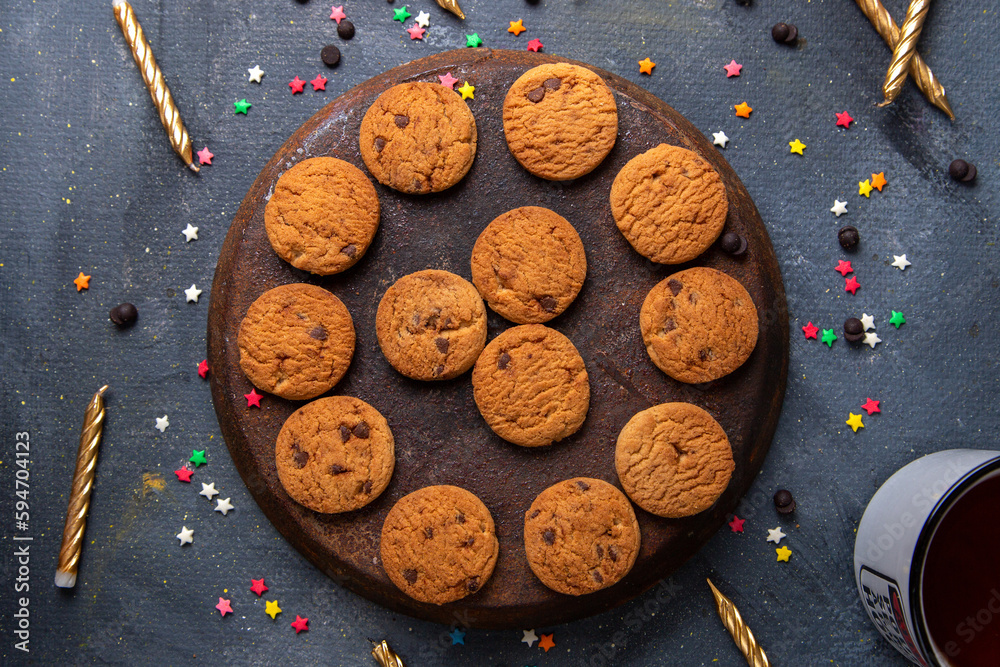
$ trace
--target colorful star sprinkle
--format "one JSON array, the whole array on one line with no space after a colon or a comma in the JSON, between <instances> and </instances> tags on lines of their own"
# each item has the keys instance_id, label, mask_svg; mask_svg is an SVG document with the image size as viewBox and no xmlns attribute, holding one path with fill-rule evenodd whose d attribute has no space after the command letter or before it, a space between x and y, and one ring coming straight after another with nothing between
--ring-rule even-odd
<instances>
[{"instance_id":1,"label":"colorful star sprinkle","mask_svg":"<svg viewBox=\"0 0 1000 667\"><path fill-rule=\"evenodd\" d=\"M266 601L266 607L265 611L272 619L276 618L277 614L281 613L282 611L279 606L277 600L272 601Z\"/></svg>"},{"instance_id":2,"label":"colorful star sprinkle","mask_svg":"<svg viewBox=\"0 0 1000 667\"><path fill-rule=\"evenodd\" d=\"M192 450L192 454L188 461L198 467L204 464L207 464L207 460L205 454L206 450Z\"/></svg>"},{"instance_id":3,"label":"colorful star sprinkle","mask_svg":"<svg viewBox=\"0 0 1000 667\"><path fill-rule=\"evenodd\" d=\"M168 415L165 414L163 417L159 417L155 418L155 428L163 433L169 425Z\"/></svg>"},{"instance_id":4,"label":"colorful star sprinkle","mask_svg":"<svg viewBox=\"0 0 1000 667\"><path fill-rule=\"evenodd\" d=\"M897 330L901 325L907 323L902 313L892 310L892 315L889 321Z\"/></svg>"},{"instance_id":5,"label":"colorful star sprinkle","mask_svg":"<svg viewBox=\"0 0 1000 667\"><path fill-rule=\"evenodd\" d=\"M186 298L186 302L192 302L197 303L200 295L203 291L203 290L197 288L194 283L189 289L184 290Z\"/></svg>"},{"instance_id":6,"label":"colorful star sprinkle","mask_svg":"<svg viewBox=\"0 0 1000 667\"><path fill-rule=\"evenodd\" d=\"M859 195L865 196L866 198L870 198L870 194L873 189L869 179L864 180L866 181L861 181L858 183L859 187Z\"/></svg>"},{"instance_id":7,"label":"colorful star sprinkle","mask_svg":"<svg viewBox=\"0 0 1000 667\"><path fill-rule=\"evenodd\" d=\"M871 175L871 181L872 187L876 189L881 193L883 186L887 185L887 180L885 179L884 172L879 172L881 173Z\"/></svg>"},{"instance_id":8,"label":"colorful star sprinkle","mask_svg":"<svg viewBox=\"0 0 1000 667\"><path fill-rule=\"evenodd\" d=\"M651 75L654 67L657 65L653 62L647 56L645 59L638 62L640 69L640 73L643 74Z\"/></svg>"},{"instance_id":9,"label":"colorful star sprinkle","mask_svg":"<svg viewBox=\"0 0 1000 667\"><path fill-rule=\"evenodd\" d=\"M745 101L741 103L734 106L737 117L748 118L753 110Z\"/></svg>"},{"instance_id":10,"label":"colorful star sprinkle","mask_svg":"<svg viewBox=\"0 0 1000 667\"><path fill-rule=\"evenodd\" d=\"M860 317L863 326L863 330L867 331L875 328L873 316L863 312L861 319Z\"/></svg>"},{"instance_id":11,"label":"colorful star sprinkle","mask_svg":"<svg viewBox=\"0 0 1000 667\"><path fill-rule=\"evenodd\" d=\"M219 493L215 488L215 482L208 484L202 483L202 489L198 494L206 497L210 502L214 495L218 495Z\"/></svg>"},{"instance_id":12,"label":"colorful star sprinkle","mask_svg":"<svg viewBox=\"0 0 1000 667\"><path fill-rule=\"evenodd\" d=\"M727 78L736 76L736 77L740 76L742 65L737 63L733 58L730 63L724 66L727 74Z\"/></svg>"},{"instance_id":13,"label":"colorful star sprinkle","mask_svg":"<svg viewBox=\"0 0 1000 667\"><path fill-rule=\"evenodd\" d=\"M202 379L206 379L210 370L209 365L206 359L198 364L197 370L198 374Z\"/></svg>"},{"instance_id":14,"label":"colorful star sprinkle","mask_svg":"<svg viewBox=\"0 0 1000 667\"><path fill-rule=\"evenodd\" d=\"M541 51L544 47L544 46L540 39L535 38L529 41L527 45L527 51L537 52Z\"/></svg>"},{"instance_id":15,"label":"colorful star sprinkle","mask_svg":"<svg viewBox=\"0 0 1000 667\"><path fill-rule=\"evenodd\" d=\"M835 271L846 277L848 274L854 272L850 261L839 260Z\"/></svg>"},{"instance_id":16,"label":"colorful star sprinkle","mask_svg":"<svg viewBox=\"0 0 1000 667\"><path fill-rule=\"evenodd\" d=\"M538 646L542 649L547 653L550 649L555 647L555 643L553 640L553 634L543 634L539 643Z\"/></svg>"},{"instance_id":17,"label":"colorful star sprinkle","mask_svg":"<svg viewBox=\"0 0 1000 667\"><path fill-rule=\"evenodd\" d=\"M478 35L478 33L473 33L466 36L466 47L472 48L476 48L482 46L483 41Z\"/></svg>"},{"instance_id":18,"label":"colorful star sprinkle","mask_svg":"<svg viewBox=\"0 0 1000 667\"><path fill-rule=\"evenodd\" d=\"M303 618L297 615L295 621L290 624L296 631L296 635L303 631L308 631L308 618Z\"/></svg>"},{"instance_id":19,"label":"colorful star sprinkle","mask_svg":"<svg viewBox=\"0 0 1000 667\"><path fill-rule=\"evenodd\" d=\"M438 77L441 85L453 90L455 85L459 80L452 76L451 72L448 72L444 75L439 75Z\"/></svg>"},{"instance_id":20,"label":"colorful star sprinkle","mask_svg":"<svg viewBox=\"0 0 1000 667\"><path fill-rule=\"evenodd\" d=\"M219 597L219 601L215 608L219 610L220 614L224 617L228 613L233 613L233 611L229 600Z\"/></svg>"},{"instance_id":21,"label":"colorful star sprinkle","mask_svg":"<svg viewBox=\"0 0 1000 667\"><path fill-rule=\"evenodd\" d=\"M404 22L413 15L408 11L408 6L405 5L400 8L394 10L393 20L402 23L406 23Z\"/></svg>"},{"instance_id":22,"label":"colorful star sprinkle","mask_svg":"<svg viewBox=\"0 0 1000 667\"><path fill-rule=\"evenodd\" d=\"M198 239L198 227L193 226L188 222L186 228L181 232L185 237L186 243Z\"/></svg>"},{"instance_id":23,"label":"colorful star sprinkle","mask_svg":"<svg viewBox=\"0 0 1000 667\"><path fill-rule=\"evenodd\" d=\"M779 526L773 529L768 529L768 535L767 542L772 542L776 544L779 544L782 538L787 537L783 532Z\"/></svg>"},{"instance_id":24,"label":"colorful star sprinkle","mask_svg":"<svg viewBox=\"0 0 1000 667\"><path fill-rule=\"evenodd\" d=\"M288 84L291 89L293 95L303 92L305 87L306 81L302 80L296 75L294 79Z\"/></svg>"},{"instance_id":25,"label":"colorful star sprinkle","mask_svg":"<svg viewBox=\"0 0 1000 667\"><path fill-rule=\"evenodd\" d=\"M254 83L254 82L260 84L264 71L257 65L252 66L254 67L248 69L249 77L249 82Z\"/></svg>"},{"instance_id":26,"label":"colorful star sprinkle","mask_svg":"<svg viewBox=\"0 0 1000 667\"><path fill-rule=\"evenodd\" d=\"M850 128L850 123L854 120L849 114L846 110L841 113L835 113L837 119L836 126L842 126L846 128Z\"/></svg>"},{"instance_id":27,"label":"colorful star sprinkle","mask_svg":"<svg viewBox=\"0 0 1000 667\"><path fill-rule=\"evenodd\" d=\"M237 114L241 113L247 115L249 110L252 106L251 102L250 104L245 98L238 101L234 102L235 113Z\"/></svg>"},{"instance_id":28,"label":"colorful star sprinkle","mask_svg":"<svg viewBox=\"0 0 1000 667\"><path fill-rule=\"evenodd\" d=\"M875 413L881 412L879 407L880 401L871 399L872 398L868 397L865 403L861 406L868 414L870 416Z\"/></svg>"},{"instance_id":29,"label":"colorful star sprinkle","mask_svg":"<svg viewBox=\"0 0 1000 667\"><path fill-rule=\"evenodd\" d=\"M194 531L191 529L187 529L186 526L182 526L182 531L175 536L179 541L181 547L185 544L189 544L193 543L193 537Z\"/></svg>"},{"instance_id":30,"label":"colorful star sprinkle","mask_svg":"<svg viewBox=\"0 0 1000 667\"><path fill-rule=\"evenodd\" d=\"M406 30L409 35L411 40L422 40L426 31L420 25L415 23L412 27Z\"/></svg>"},{"instance_id":31,"label":"colorful star sprinkle","mask_svg":"<svg viewBox=\"0 0 1000 667\"><path fill-rule=\"evenodd\" d=\"M78 292L84 289L89 289L89 282L91 278L91 275L86 275L82 272L80 272L77 278L73 282L76 286Z\"/></svg>"},{"instance_id":32,"label":"colorful star sprinkle","mask_svg":"<svg viewBox=\"0 0 1000 667\"><path fill-rule=\"evenodd\" d=\"M860 286L855 275L850 277L845 279L845 291L849 292L853 295L855 295Z\"/></svg>"},{"instance_id":33,"label":"colorful star sprinkle","mask_svg":"<svg viewBox=\"0 0 1000 667\"><path fill-rule=\"evenodd\" d=\"M724 131L721 131L713 133L713 144L721 147L725 149L728 143L729 138Z\"/></svg>"},{"instance_id":34,"label":"colorful star sprinkle","mask_svg":"<svg viewBox=\"0 0 1000 667\"><path fill-rule=\"evenodd\" d=\"M810 320L806 325L802 327L804 334L806 339L816 339L819 328L814 325Z\"/></svg>"},{"instance_id":35,"label":"colorful star sprinkle","mask_svg":"<svg viewBox=\"0 0 1000 667\"><path fill-rule=\"evenodd\" d=\"M458 92L460 92L463 100L466 99L474 99L475 86L471 85L468 81L465 81L463 85L459 87Z\"/></svg>"},{"instance_id":36,"label":"colorful star sprinkle","mask_svg":"<svg viewBox=\"0 0 1000 667\"><path fill-rule=\"evenodd\" d=\"M728 523L733 533L738 532L740 533L745 532L743 526L746 520L744 519L740 519L738 516L734 515L732 521Z\"/></svg>"},{"instance_id":37,"label":"colorful star sprinkle","mask_svg":"<svg viewBox=\"0 0 1000 667\"><path fill-rule=\"evenodd\" d=\"M911 262L908 261L906 254L898 256L894 255L893 254L894 260L891 264L891 266L895 267L902 271L907 267L911 265Z\"/></svg>"},{"instance_id":38,"label":"colorful star sprinkle","mask_svg":"<svg viewBox=\"0 0 1000 667\"><path fill-rule=\"evenodd\" d=\"M345 19L346 15L343 10L343 5L335 7L332 7L330 19L336 21L339 26L341 20Z\"/></svg>"},{"instance_id":39,"label":"colorful star sprinkle","mask_svg":"<svg viewBox=\"0 0 1000 667\"><path fill-rule=\"evenodd\" d=\"M832 348L833 343L838 339L833 329L822 329L821 342L827 344L828 348Z\"/></svg>"},{"instance_id":40,"label":"colorful star sprinkle","mask_svg":"<svg viewBox=\"0 0 1000 667\"><path fill-rule=\"evenodd\" d=\"M196 153L198 157L199 163L201 165L212 165L212 159L215 155L206 147Z\"/></svg>"},{"instance_id":41,"label":"colorful star sprinkle","mask_svg":"<svg viewBox=\"0 0 1000 667\"><path fill-rule=\"evenodd\" d=\"M450 633L450 637L453 645L465 645L464 639L466 632L460 629L456 628Z\"/></svg>"},{"instance_id":42,"label":"colorful star sprinkle","mask_svg":"<svg viewBox=\"0 0 1000 667\"><path fill-rule=\"evenodd\" d=\"M190 483L193 471L184 467L174 471L174 472L180 482Z\"/></svg>"},{"instance_id":43,"label":"colorful star sprinkle","mask_svg":"<svg viewBox=\"0 0 1000 667\"><path fill-rule=\"evenodd\" d=\"M864 428L864 425L862 421L862 415L849 412L849 417L845 423L852 428L855 433L861 428Z\"/></svg>"},{"instance_id":44,"label":"colorful star sprinkle","mask_svg":"<svg viewBox=\"0 0 1000 667\"><path fill-rule=\"evenodd\" d=\"M515 36L519 36L523 32L527 30L523 25L523 21L524 20L520 19L516 21L510 21L507 31L514 34Z\"/></svg>"},{"instance_id":45,"label":"colorful star sprinkle","mask_svg":"<svg viewBox=\"0 0 1000 667\"><path fill-rule=\"evenodd\" d=\"M328 79L320 74L318 74L314 79L310 81L314 91L325 90L325 86L328 81Z\"/></svg>"},{"instance_id":46,"label":"colorful star sprinkle","mask_svg":"<svg viewBox=\"0 0 1000 667\"><path fill-rule=\"evenodd\" d=\"M529 630L523 630L523 637L521 641L522 643L526 643L531 648L534 642L538 641L538 638L533 628Z\"/></svg>"},{"instance_id":47,"label":"colorful star sprinkle","mask_svg":"<svg viewBox=\"0 0 1000 667\"><path fill-rule=\"evenodd\" d=\"M426 28L429 26L430 14L424 11L420 11L415 19L415 23L421 27Z\"/></svg>"},{"instance_id":48,"label":"colorful star sprinkle","mask_svg":"<svg viewBox=\"0 0 1000 667\"><path fill-rule=\"evenodd\" d=\"M806 147L806 145L796 138L791 142L789 142L790 149L790 153L796 153L803 156L803 151Z\"/></svg>"},{"instance_id":49,"label":"colorful star sprinkle","mask_svg":"<svg viewBox=\"0 0 1000 667\"><path fill-rule=\"evenodd\" d=\"M777 562L788 562L790 556L792 552L788 547L783 546L776 549L777 557Z\"/></svg>"},{"instance_id":50,"label":"colorful star sprinkle","mask_svg":"<svg viewBox=\"0 0 1000 667\"><path fill-rule=\"evenodd\" d=\"M257 393L254 388L252 388L250 394L243 394L247 401L247 408L255 407L259 408L261 407L260 402L262 395Z\"/></svg>"},{"instance_id":51,"label":"colorful star sprinkle","mask_svg":"<svg viewBox=\"0 0 1000 667\"><path fill-rule=\"evenodd\" d=\"M214 511L221 512L224 516L229 514L227 513L235 508L230 502L231 498L224 499L216 499L217 505L214 509Z\"/></svg>"},{"instance_id":52,"label":"colorful star sprinkle","mask_svg":"<svg viewBox=\"0 0 1000 667\"><path fill-rule=\"evenodd\" d=\"M864 339L863 343L869 345L873 350L878 343L882 342L882 339L874 332L867 332Z\"/></svg>"},{"instance_id":53,"label":"colorful star sprinkle","mask_svg":"<svg viewBox=\"0 0 1000 667\"><path fill-rule=\"evenodd\" d=\"M264 578L262 578L258 580L251 579L252 584L251 591L258 595L259 598L263 593L270 589L265 585Z\"/></svg>"},{"instance_id":54,"label":"colorful star sprinkle","mask_svg":"<svg viewBox=\"0 0 1000 667\"><path fill-rule=\"evenodd\" d=\"M839 218L843 214L847 213L846 205L847 201L842 201L835 199L834 206L829 210Z\"/></svg>"}]
</instances>

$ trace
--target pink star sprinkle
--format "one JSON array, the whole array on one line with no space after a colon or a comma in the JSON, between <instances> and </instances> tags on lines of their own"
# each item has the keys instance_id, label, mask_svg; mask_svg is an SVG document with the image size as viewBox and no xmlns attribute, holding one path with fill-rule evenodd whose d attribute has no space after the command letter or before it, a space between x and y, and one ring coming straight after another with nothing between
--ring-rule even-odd
<instances>
[{"instance_id":1,"label":"pink star sprinkle","mask_svg":"<svg viewBox=\"0 0 1000 667\"><path fill-rule=\"evenodd\" d=\"M817 327L810 321L807 325L802 327L804 334L806 339L816 339L819 328Z\"/></svg>"},{"instance_id":2,"label":"pink star sprinkle","mask_svg":"<svg viewBox=\"0 0 1000 667\"><path fill-rule=\"evenodd\" d=\"M312 86L314 91L325 90L325 86L328 80L320 74L310 82Z\"/></svg>"},{"instance_id":3,"label":"pink star sprinkle","mask_svg":"<svg viewBox=\"0 0 1000 667\"><path fill-rule=\"evenodd\" d=\"M839 260L837 267L834 269L843 276L847 276L847 274L852 273L853 269L850 261Z\"/></svg>"},{"instance_id":4,"label":"pink star sprinkle","mask_svg":"<svg viewBox=\"0 0 1000 667\"><path fill-rule=\"evenodd\" d=\"M854 119L851 117L847 111L840 113L835 113L837 120L836 125L846 127L844 128L849 128L850 124Z\"/></svg>"},{"instance_id":5,"label":"pink star sprinkle","mask_svg":"<svg viewBox=\"0 0 1000 667\"><path fill-rule=\"evenodd\" d=\"M211 165L214 154L209 151L210 150L206 147L196 153L199 160L199 164L204 165Z\"/></svg>"},{"instance_id":6,"label":"pink star sprinkle","mask_svg":"<svg viewBox=\"0 0 1000 667\"><path fill-rule=\"evenodd\" d=\"M198 365L197 371L199 376L203 379L206 379L209 372L209 365L206 359L201 362Z\"/></svg>"},{"instance_id":7,"label":"pink star sprinkle","mask_svg":"<svg viewBox=\"0 0 1000 667\"><path fill-rule=\"evenodd\" d=\"M257 393L253 387L250 393L244 395L247 401L247 405L248 409L252 407L260 408L260 400L262 397L262 395Z\"/></svg>"},{"instance_id":8,"label":"pink star sprinkle","mask_svg":"<svg viewBox=\"0 0 1000 667\"><path fill-rule=\"evenodd\" d=\"M438 75L441 85L453 90L455 85L459 80L452 76L451 72L449 72L444 75Z\"/></svg>"},{"instance_id":9,"label":"pink star sprinkle","mask_svg":"<svg viewBox=\"0 0 1000 667\"><path fill-rule=\"evenodd\" d=\"M849 292L853 295L855 295L860 286L855 276L853 276L845 280L845 291Z\"/></svg>"},{"instance_id":10,"label":"pink star sprinkle","mask_svg":"<svg viewBox=\"0 0 1000 667\"><path fill-rule=\"evenodd\" d=\"M260 596L269 589L264 582L264 577L259 580L250 579L252 582L251 591Z\"/></svg>"},{"instance_id":11,"label":"pink star sprinkle","mask_svg":"<svg viewBox=\"0 0 1000 667\"><path fill-rule=\"evenodd\" d=\"M191 483L191 478L193 474L193 471L183 467L174 471L179 481L187 483Z\"/></svg>"},{"instance_id":12,"label":"pink star sprinkle","mask_svg":"<svg viewBox=\"0 0 1000 667\"><path fill-rule=\"evenodd\" d=\"M736 76L740 76L742 65L735 62L735 60L731 60L730 64L723 66L727 73L727 78Z\"/></svg>"},{"instance_id":13,"label":"pink star sprinkle","mask_svg":"<svg viewBox=\"0 0 1000 667\"><path fill-rule=\"evenodd\" d=\"M422 40L426 31L420 25L415 23L412 27L406 30L409 34L411 40L415 40L419 39Z\"/></svg>"},{"instance_id":14,"label":"pink star sprinkle","mask_svg":"<svg viewBox=\"0 0 1000 667\"><path fill-rule=\"evenodd\" d=\"M728 524L731 528L733 532L737 532L741 533L744 532L743 525L745 523L745 519L739 519L735 514L733 520Z\"/></svg>"},{"instance_id":15,"label":"pink star sprinkle","mask_svg":"<svg viewBox=\"0 0 1000 667\"><path fill-rule=\"evenodd\" d=\"M527 47L527 51L537 52L543 49L545 47L540 40L536 38L528 42Z\"/></svg>"},{"instance_id":16,"label":"pink star sprinkle","mask_svg":"<svg viewBox=\"0 0 1000 667\"><path fill-rule=\"evenodd\" d=\"M301 93L303 92L306 81L300 79L297 75L292 81L288 84L292 90L292 94Z\"/></svg>"},{"instance_id":17,"label":"pink star sprinkle","mask_svg":"<svg viewBox=\"0 0 1000 667\"><path fill-rule=\"evenodd\" d=\"M880 401L867 398L865 403L861 407L866 410L869 416L875 413L881 412L879 405Z\"/></svg>"},{"instance_id":18,"label":"pink star sprinkle","mask_svg":"<svg viewBox=\"0 0 1000 667\"><path fill-rule=\"evenodd\" d=\"M215 608L219 610L221 615L224 617L227 613L234 613L231 607L230 600L219 597L219 601Z\"/></svg>"},{"instance_id":19,"label":"pink star sprinkle","mask_svg":"<svg viewBox=\"0 0 1000 667\"><path fill-rule=\"evenodd\" d=\"M339 26L341 20L346 18L346 15L343 10L343 5L337 7L333 7L331 12L330 19L336 21Z\"/></svg>"},{"instance_id":20,"label":"pink star sprinkle","mask_svg":"<svg viewBox=\"0 0 1000 667\"><path fill-rule=\"evenodd\" d=\"M308 631L308 618L303 618L296 614L296 620L290 624L295 629L297 634L303 631Z\"/></svg>"}]
</instances>

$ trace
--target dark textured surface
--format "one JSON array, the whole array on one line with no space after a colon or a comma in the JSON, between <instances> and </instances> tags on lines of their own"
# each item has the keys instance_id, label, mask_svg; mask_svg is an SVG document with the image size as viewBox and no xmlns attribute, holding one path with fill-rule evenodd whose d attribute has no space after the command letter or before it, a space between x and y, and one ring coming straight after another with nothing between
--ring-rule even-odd
<instances>
[{"instance_id":1,"label":"dark textured surface","mask_svg":"<svg viewBox=\"0 0 1000 667\"><path fill-rule=\"evenodd\" d=\"M0 479L0 658L48 664L152 662L371 664L366 637L387 638L413 665L741 665L741 659L714 614L704 576L734 600L777 665L905 665L862 614L850 568L854 529L873 490L897 468L921 454L952 446L997 447L997 228L996 7L967 0L934 3L920 40L920 51L946 86L958 120L951 124L908 83L894 106L876 109L890 53L852 3L840 0L738 4L726 0L587 2L463 0L464 24L425 0L409 6L433 17L425 43L411 42L382 0L347 0L345 8L358 30L337 70L318 61L321 47L336 40L328 3L136 1L135 7L196 143L218 156L195 177L173 155L107 3L13 0L0 13L0 343L3 353ZM257 508L222 443L207 384L195 372L204 355L208 289L229 223L263 165L297 127L339 93L391 67L462 44L476 30L490 47L520 48L537 36L549 53L582 60L634 81L675 108L707 135L723 129L732 139L724 154L751 194L772 237L788 296L792 337L788 391L772 449L737 514L748 519L744 535L721 531L665 584L612 612L554 628L556 647L547 653L520 643L518 631L469 631L464 646L452 646L445 627L398 615L343 589L297 554ZM83 410L93 391L109 383L108 416L78 588L65 594L51 587ZM13 433L31 433L31 654L13 649ZM883 342L874 350L804 341L798 328L807 321L839 331L846 316L874 313ZM172 478L193 447L209 451L191 489ZM856 435L842 423L870 395L884 408ZM248 585L263 575L284 612L273 623ZM972 186L951 182L947 165L958 156L977 164L978 178ZM119 332L106 316L122 300L137 304L140 320ZM778 21L793 22L801 35L798 49L775 45L768 31ZM237 508L223 517L196 490L212 481ZM833 269L839 258L851 258L862 287L852 298ZM289 94L289 79L330 76L327 93ZM792 561L778 564L764 529L782 525ZM791 489L799 506L791 517L778 517L770 500L777 488ZM837 245L836 231L847 223L859 228L862 243L850 257ZM867 199L857 196L857 182L884 170L890 184ZM221 620L213 607L219 595L232 599L235 614ZM311 631L297 636L288 625L296 613L310 618ZM180 549L174 536L184 524L195 530L195 543ZM184 303L183 291L193 282L206 291L198 305ZM71 282L80 270L93 275L90 291L77 293ZM755 110L750 120L734 118L731 106L746 99ZM652 77L640 76L635 62L649 55L658 64ZM262 86L246 82L246 69L257 63L266 71ZM833 113L847 110L857 119L849 130L835 127ZM523 17L529 31L516 38L505 31L507 21ZM734 58L745 66L740 78L726 79L722 66ZM232 102L244 97L255 104L247 117L233 115ZM200 228L199 240L186 245L180 232L189 221ZM849 214L836 219L828 211L835 197L848 202ZM898 331L888 325L890 308L903 311L908 321ZM914 264L902 273L887 264L904 251ZM168 413L172 424L164 434L154 430L154 418ZM794 137L808 145L803 156L787 153ZM886 0L898 22L906 2Z\"/></svg>"}]
</instances>

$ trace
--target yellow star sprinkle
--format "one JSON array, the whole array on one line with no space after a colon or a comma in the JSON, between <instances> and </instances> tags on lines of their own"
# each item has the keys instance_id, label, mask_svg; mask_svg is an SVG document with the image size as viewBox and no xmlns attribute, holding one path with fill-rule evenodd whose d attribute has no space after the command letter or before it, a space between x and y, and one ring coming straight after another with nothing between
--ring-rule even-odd
<instances>
[{"instance_id":1,"label":"yellow star sprinkle","mask_svg":"<svg viewBox=\"0 0 1000 667\"><path fill-rule=\"evenodd\" d=\"M516 36L519 36L520 33L527 30L523 25L523 19L520 19L516 21L510 21L509 24L508 32L512 33Z\"/></svg>"},{"instance_id":2,"label":"yellow star sprinkle","mask_svg":"<svg viewBox=\"0 0 1000 667\"><path fill-rule=\"evenodd\" d=\"M790 150L791 153L796 153L803 156L803 150L807 146L801 142L797 139L795 139L791 142L789 142Z\"/></svg>"},{"instance_id":3,"label":"yellow star sprinkle","mask_svg":"<svg viewBox=\"0 0 1000 667\"><path fill-rule=\"evenodd\" d=\"M864 428L864 424L862 422L862 415L849 412L849 419L845 423L851 427L856 434L859 428Z\"/></svg>"},{"instance_id":4,"label":"yellow star sprinkle","mask_svg":"<svg viewBox=\"0 0 1000 667\"><path fill-rule=\"evenodd\" d=\"M277 614L281 613L282 611L279 607L277 601L276 600L272 601L266 601L266 613L273 619L275 619Z\"/></svg>"},{"instance_id":5,"label":"yellow star sprinkle","mask_svg":"<svg viewBox=\"0 0 1000 667\"><path fill-rule=\"evenodd\" d=\"M475 86L470 85L468 81L465 81L463 85L458 90L461 94L463 99L474 99Z\"/></svg>"},{"instance_id":6,"label":"yellow star sprinkle","mask_svg":"<svg viewBox=\"0 0 1000 667\"><path fill-rule=\"evenodd\" d=\"M785 561L783 562L788 562L792 552L788 547L783 546L779 548L776 548L777 558L777 562Z\"/></svg>"},{"instance_id":7,"label":"yellow star sprinkle","mask_svg":"<svg viewBox=\"0 0 1000 667\"><path fill-rule=\"evenodd\" d=\"M869 179L864 180L866 181L859 182L859 195L863 195L867 198L870 197L870 194L873 189Z\"/></svg>"}]
</instances>

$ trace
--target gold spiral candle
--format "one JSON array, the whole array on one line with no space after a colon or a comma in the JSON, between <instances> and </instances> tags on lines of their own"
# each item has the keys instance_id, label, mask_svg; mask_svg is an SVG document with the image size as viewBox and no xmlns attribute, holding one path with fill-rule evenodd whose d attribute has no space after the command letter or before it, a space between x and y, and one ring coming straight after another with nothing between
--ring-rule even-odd
<instances>
[{"instance_id":1,"label":"gold spiral candle","mask_svg":"<svg viewBox=\"0 0 1000 667\"><path fill-rule=\"evenodd\" d=\"M465 16L458 4L457 0L437 0L437 3L443 8L451 12L460 18L464 20Z\"/></svg>"},{"instance_id":2,"label":"gold spiral candle","mask_svg":"<svg viewBox=\"0 0 1000 667\"><path fill-rule=\"evenodd\" d=\"M883 85L884 101L878 106L885 106L893 102L900 92L908 74L909 63L916 51L917 42L921 33L923 24L930 6L930 0L911 0L903 23L899 30L899 36L893 50L893 57Z\"/></svg>"},{"instance_id":3,"label":"gold spiral candle","mask_svg":"<svg viewBox=\"0 0 1000 667\"><path fill-rule=\"evenodd\" d=\"M954 121L955 117L947 98L944 87L936 78L918 53L914 53L908 65L909 72L918 87L928 99L933 104L946 113L950 119ZM855 0L856 3L875 28L878 33L890 48L894 48L899 39L900 30L887 10L879 0Z\"/></svg>"},{"instance_id":4,"label":"gold spiral candle","mask_svg":"<svg viewBox=\"0 0 1000 667\"><path fill-rule=\"evenodd\" d=\"M75 586L83 538L90 501L90 496L95 476L98 448L101 438L105 413L103 395L108 388L105 384L93 396L86 410L80 441L71 491L55 580L56 587L71 588Z\"/></svg>"},{"instance_id":5,"label":"gold spiral candle","mask_svg":"<svg viewBox=\"0 0 1000 667\"><path fill-rule=\"evenodd\" d=\"M373 646L372 655L381 667L405 667L402 660L389 646L385 640L383 640Z\"/></svg>"},{"instance_id":6,"label":"gold spiral candle","mask_svg":"<svg viewBox=\"0 0 1000 667\"><path fill-rule=\"evenodd\" d=\"M740 650L745 657L750 667L770 667L769 661L763 650L758 644L753 634L741 617L735 605L714 586L711 581L706 579L712 591L720 618Z\"/></svg>"},{"instance_id":7,"label":"gold spiral candle","mask_svg":"<svg viewBox=\"0 0 1000 667\"><path fill-rule=\"evenodd\" d=\"M120 26L159 114L161 122L169 137L172 147L192 171L199 173L199 167L194 164L191 140L184 125L179 112L147 40L131 6L124 0L113 0L113 7L115 16Z\"/></svg>"}]
</instances>

